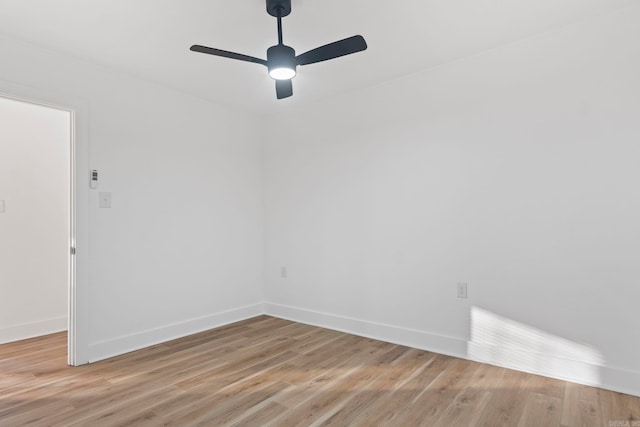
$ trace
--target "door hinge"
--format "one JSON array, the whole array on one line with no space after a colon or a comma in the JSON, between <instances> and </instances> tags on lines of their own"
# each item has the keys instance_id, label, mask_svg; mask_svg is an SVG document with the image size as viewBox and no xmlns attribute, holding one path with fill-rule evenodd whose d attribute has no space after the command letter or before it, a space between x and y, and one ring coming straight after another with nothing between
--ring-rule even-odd
<instances>
[{"instance_id":1,"label":"door hinge","mask_svg":"<svg viewBox=\"0 0 640 427\"><path fill-rule=\"evenodd\" d=\"M70 249L71 255L75 255L76 253L76 248L72 246Z\"/></svg>"}]
</instances>

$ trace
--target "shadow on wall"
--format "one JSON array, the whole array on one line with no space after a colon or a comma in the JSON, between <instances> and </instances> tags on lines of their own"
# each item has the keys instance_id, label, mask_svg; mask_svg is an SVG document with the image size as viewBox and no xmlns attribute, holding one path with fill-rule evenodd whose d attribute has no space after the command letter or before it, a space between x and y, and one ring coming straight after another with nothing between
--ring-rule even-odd
<instances>
[{"instance_id":1,"label":"shadow on wall","mask_svg":"<svg viewBox=\"0 0 640 427\"><path fill-rule=\"evenodd\" d=\"M471 337L467 349L467 356L471 359L495 365L591 385L601 384L601 368L606 363L602 353L595 348L568 340L477 307L471 307Z\"/></svg>"}]
</instances>

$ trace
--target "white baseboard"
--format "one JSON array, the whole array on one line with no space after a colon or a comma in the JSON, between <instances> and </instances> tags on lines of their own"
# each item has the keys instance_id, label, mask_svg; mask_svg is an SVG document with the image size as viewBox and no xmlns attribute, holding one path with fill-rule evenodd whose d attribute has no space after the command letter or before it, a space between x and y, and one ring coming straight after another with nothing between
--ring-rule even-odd
<instances>
[{"instance_id":1,"label":"white baseboard","mask_svg":"<svg viewBox=\"0 0 640 427\"><path fill-rule=\"evenodd\" d=\"M67 316L58 318L45 320L24 324L4 328L0 328L0 344L2 344L40 336L59 332L66 331L68 327L67 320Z\"/></svg>"},{"instance_id":2,"label":"white baseboard","mask_svg":"<svg viewBox=\"0 0 640 427\"><path fill-rule=\"evenodd\" d=\"M89 345L90 363L102 360L165 342L247 319L264 314L263 304L260 303L243 307L177 323L158 328L95 343Z\"/></svg>"},{"instance_id":3,"label":"white baseboard","mask_svg":"<svg viewBox=\"0 0 640 427\"><path fill-rule=\"evenodd\" d=\"M428 332L389 325L273 303L264 303L265 314L289 320L344 332L437 353L480 362L572 382L607 389L640 397L640 372L603 365L597 365L547 354L527 353L511 348L494 346L482 343L468 342L459 338L444 336ZM538 362L535 367L522 361L534 359ZM500 358L492 357L496 354L501 354Z\"/></svg>"},{"instance_id":4,"label":"white baseboard","mask_svg":"<svg viewBox=\"0 0 640 427\"><path fill-rule=\"evenodd\" d=\"M467 359L516 370L580 384L606 389L631 395L640 396L640 373L603 364L595 364L579 360L569 359L552 355L528 352L504 346L497 346L485 343L468 342Z\"/></svg>"},{"instance_id":5,"label":"white baseboard","mask_svg":"<svg viewBox=\"0 0 640 427\"><path fill-rule=\"evenodd\" d=\"M441 335L423 331L363 320L273 303L258 304L243 307L142 332L95 343L89 346L91 363L97 361L225 325L244 320L264 314L289 320L433 352L494 365L581 384L603 388L640 397L640 372L604 365L597 365L554 355L533 353L514 348L474 342L469 342L459 338ZM535 364L524 362L528 360L536 360ZM4 336L0 329L0 339Z\"/></svg>"},{"instance_id":6,"label":"white baseboard","mask_svg":"<svg viewBox=\"0 0 640 427\"><path fill-rule=\"evenodd\" d=\"M271 303L265 303L265 314L293 321L312 325L392 343L425 350L456 357L463 357L466 352L466 342L453 337L444 336L406 328L402 328L385 324L372 322L331 314Z\"/></svg>"}]
</instances>

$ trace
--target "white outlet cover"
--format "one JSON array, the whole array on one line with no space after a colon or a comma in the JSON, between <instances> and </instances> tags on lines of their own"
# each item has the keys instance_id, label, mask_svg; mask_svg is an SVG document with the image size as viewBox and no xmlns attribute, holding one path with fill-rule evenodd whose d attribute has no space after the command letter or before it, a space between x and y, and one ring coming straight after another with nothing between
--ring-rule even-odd
<instances>
[{"instance_id":1,"label":"white outlet cover","mask_svg":"<svg viewBox=\"0 0 640 427\"><path fill-rule=\"evenodd\" d=\"M467 283L458 283L457 286L457 297L460 298L466 299L468 297L467 288L468 288Z\"/></svg>"},{"instance_id":2,"label":"white outlet cover","mask_svg":"<svg viewBox=\"0 0 640 427\"><path fill-rule=\"evenodd\" d=\"M109 192L100 192L99 195L99 207L102 208L111 208L111 193Z\"/></svg>"}]
</instances>

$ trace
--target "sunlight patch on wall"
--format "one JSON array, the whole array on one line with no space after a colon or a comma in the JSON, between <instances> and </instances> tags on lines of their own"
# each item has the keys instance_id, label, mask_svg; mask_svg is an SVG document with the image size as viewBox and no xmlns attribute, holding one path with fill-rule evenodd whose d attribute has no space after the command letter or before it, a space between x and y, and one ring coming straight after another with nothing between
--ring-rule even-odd
<instances>
[{"instance_id":1,"label":"sunlight patch on wall","mask_svg":"<svg viewBox=\"0 0 640 427\"><path fill-rule=\"evenodd\" d=\"M600 380L600 368L605 362L602 353L593 347L566 339L477 307L471 307L471 339L468 344L468 357L475 360L509 368L590 384L598 384Z\"/></svg>"}]
</instances>

